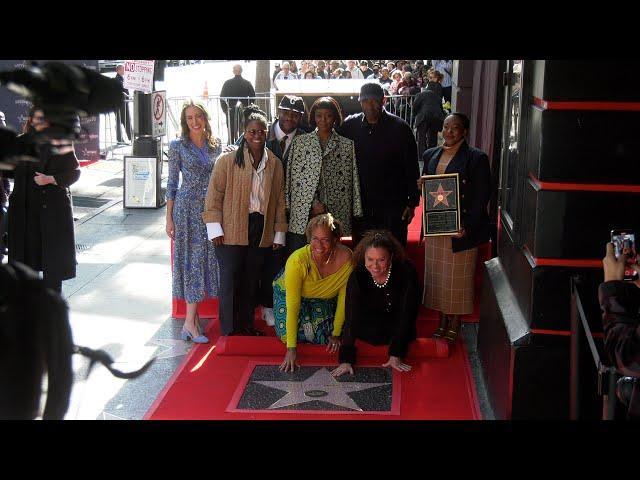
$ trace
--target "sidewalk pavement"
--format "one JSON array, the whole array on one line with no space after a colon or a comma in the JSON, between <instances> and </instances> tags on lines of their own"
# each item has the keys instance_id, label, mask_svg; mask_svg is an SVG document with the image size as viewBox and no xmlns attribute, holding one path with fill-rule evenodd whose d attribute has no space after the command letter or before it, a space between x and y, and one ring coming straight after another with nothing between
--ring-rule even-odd
<instances>
[{"instance_id":1,"label":"sidewalk pavement","mask_svg":"<svg viewBox=\"0 0 640 480\"><path fill-rule=\"evenodd\" d=\"M75 383L66 419L140 419L144 414L191 346L179 340L181 322L171 319L171 288L170 243L165 232L165 209L124 209L122 202L123 160L102 160L83 168L81 178L72 188L73 198L83 197L107 200L101 208L73 208L76 217L77 277L63 283L63 295L67 301L75 344L108 351L115 360L114 367L124 371L136 370L155 354L161 357L141 378L128 381L115 378L103 367L97 364L86 379L88 361L79 355L74 356Z\"/></svg>"}]
</instances>

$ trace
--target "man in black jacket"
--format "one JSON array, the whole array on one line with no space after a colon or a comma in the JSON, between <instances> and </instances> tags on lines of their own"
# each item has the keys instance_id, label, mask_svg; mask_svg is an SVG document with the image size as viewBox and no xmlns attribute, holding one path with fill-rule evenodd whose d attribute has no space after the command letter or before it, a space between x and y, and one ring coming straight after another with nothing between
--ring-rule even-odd
<instances>
[{"instance_id":1,"label":"man in black jacket","mask_svg":"<svg viewBox=\"0 0 640 480\"><path fill-rule=\"evenodd\" d=\"M119 64L116 68L116 80L121 84L123 92L123 99L121 105L116 111L116 131L117 143L122 144L123 142L121 129L121 125L125 129L129 142L130 142L132 138L130 117L125 100L129 98L129 90L124 88L124 66Z\"/></svg>"},{"instance_id":2,"label":"man in black jacket","mask_svg":"<svg viewBox=\"0 0 640 480\"><path fill-rule=\"evenodd\" d=\"M402 245L406 247L408 225L414 217L414 211L419 202L420 192L417 188L417 179L420 177L416 143L412 130L407 122L383 109L384 101L384 92L379 83L365 83L361 88L359 99L363 112L346 118L338 133L354 141L357 164L361 188L361 196L364 215L360 218L354 218L352 227L353 245L357 245L366 230L375 229L385 229L390 231Z\"/></svg>"},{"instance_id":3,"label":"man in black jacket","mask_svg":"<svg viewBox=\"0 0 640 480\"><path fill-rule=\"evenodd\" d=\"M248 81L242 77L242 66L237 64L233 66L234 77L224 82L220 95L221 107L227 118L227 124L229 128L229 138L228 143L233 143L239 136L239 128L242 122L240 120L241 116L239 111L237 115L235 107L238 101L245 107L251 102L251 99L255 97L255 91L253 85ZM227 101L228 97L233 97Z\"/></svg>"},{"instance_id":4,"label":"man in black jacket","mask_svg":"<svg viewBox=\"0 0 640 480\"><path fill-rule=\"evenodd\" d=\"M604 281L599 287L599 300L602 313L604 334L604 349L612 364L624 375L628 375L619 381L618 396L623 403L628 407L628 417L636 419L640 418L640 384L638 380L640 373L640 280L630 281L624 281L624 274L628 260L628 256L623 254L616 258L613 244L608 242L606 255L603 260L604 272ZM640 274L640 268L636 260L632 268Z\"/></svg>"},{"instance_id":5,"label":"man in black jacket","mask_svg":"<svg viewBox=\"0 0 640 480\"><path fill-rule=\"evenodd\" d=\"M276 156L282 160L284 170L286 176L286 172L289 149L293 139L296 135L308 133L303 127L303 117L305 113L305 105L302 98L294 95L285 95L281 100L278 107L278 119L271 126L268 133L267 142L267 146Z\"/></svg>"}]
</instances>

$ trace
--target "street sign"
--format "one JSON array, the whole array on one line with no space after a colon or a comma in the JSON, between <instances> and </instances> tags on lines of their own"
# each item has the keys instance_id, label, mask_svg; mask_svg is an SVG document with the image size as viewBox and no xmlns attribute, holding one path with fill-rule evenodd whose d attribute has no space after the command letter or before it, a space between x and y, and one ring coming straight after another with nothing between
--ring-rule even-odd
<instances>
[{"instance_id":1,"label":"street sign","mask_svg":"<svg viewBox=\"0 0 640 480\"><path fill-rule=\"evenodd\" d=\"M124 67L124 88L132 90L137 90L146 93L151 93L153 89L154 60L125 60Z\"/></svg>"},{"instance_id":2,"label":"street sign","mask_svg":"<svg viewBox=\"0 0 640 480\"><path fill-rule=\"evenodd\" d=\"M166 91L153 92L151 100L152 137L158 137L166 135Z\"/></svg>"}]
</instances>

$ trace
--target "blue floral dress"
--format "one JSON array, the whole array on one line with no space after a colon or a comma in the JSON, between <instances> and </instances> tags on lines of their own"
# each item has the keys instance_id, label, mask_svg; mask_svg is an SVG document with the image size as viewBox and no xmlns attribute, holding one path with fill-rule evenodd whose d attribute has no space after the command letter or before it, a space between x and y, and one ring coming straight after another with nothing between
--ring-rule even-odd
<instances>
[{"instance_id":1,"label":"blue floral dress","mask_svg":"<svg viewBox=\"0 0 640 480\"><path fill-rule=\"evenodd\" d=\"M205 147L201 150L189 140L181 138L170 143L169 150L169 172L166 195L168 200L174 200L173 217L175 228L175 236L173 258L173 277L172 293L174 298L184 299L188 303L197 303L208 297L216 297L218 292L219 278L219 269L213 245L208 239L206 225L202 220L205 198L211 173L216 159L222 151L219 140L216 148ZM183 180L179 186L180 173Z\"/></svg>"}]
</instances>

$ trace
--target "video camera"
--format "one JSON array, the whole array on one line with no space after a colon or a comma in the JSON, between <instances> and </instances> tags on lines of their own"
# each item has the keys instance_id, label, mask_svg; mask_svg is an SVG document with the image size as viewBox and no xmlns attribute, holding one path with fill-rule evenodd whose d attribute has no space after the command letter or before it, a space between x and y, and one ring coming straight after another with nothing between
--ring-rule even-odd
<instances>
[{"instance_id":1,"label":"video camera","mask_svg":"<svg viewBox=\"0 0 640 480\"><path fill-rule=\"evenodd\" d=\"M40 66L32 62L25 68L0 72L0 85L31 100L33 104L42 110L50 126L34 136L37 143L68 144L79 139L81 130L79 117L105 113L117 109L122 101L122 88L119 82L84 67L60 62L49 62ZM17 162L30 160L27 146L12 129L0 128L0 169L12 168Z\"/></svg>"},{"instance_id":2,"label":"video camera","mask_svg":"<svg viewBox=\"0 0 640 480\"><path fill-rule=\"evenodd\" d=\"M88 373L96 363L101 363L117 378L136 378L147 370L155 359L150 360L137 371L126 373L112 367L113 361L106 352L74 345L68 318L68 308L61 296L44 287L42 280L29 268L16 262L0 266L0 419L20 419L35 418L39 408L44 373L47 373L47 400L42 419L63 419L68 408L73 380L71 356L77 353L90 359ZM13 169L18 162L32 160L34 144L48 144L55 148L70 144L80 136L80 116L110 112L119 107L123 99L123 91L119 82L80 66L53 61L40 66L32 63L26 68L0 72L0 84L32 101L34 106L42 110L49 127L31 136L19 136L11 129L0 127L0 169Z\"/></svg>"}]
</instances>

